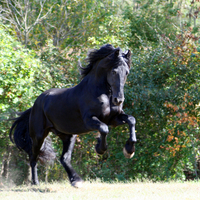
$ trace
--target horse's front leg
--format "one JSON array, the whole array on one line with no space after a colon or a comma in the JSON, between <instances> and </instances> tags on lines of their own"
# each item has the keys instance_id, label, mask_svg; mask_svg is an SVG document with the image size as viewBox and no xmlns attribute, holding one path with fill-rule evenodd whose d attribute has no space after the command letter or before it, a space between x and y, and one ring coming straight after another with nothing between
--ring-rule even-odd
<instances>
[{"instance_id":1,"label":"horse's front leg","mask_svg":"<svg viewBox=\"0 0 200 200\"><path fill-rule=\"evenodd\" d=\"M97 145L95 147L96 152L99 154L103 154L107 149L107 139L106 141L107 135L109 132L108 126L104 123L99 120L96 116L92 116L94 117L88 118L85 119L86 127L90 130L98 130L100 133L100 137L97 138Z\"/></svg>"},{"instance_id":2,"label":"horse's front leg","mask_svg":"<svg viewBox=\"0 0 200 200\"><path fill-rule=\"evenodd\" d=\"M132 158L134 156L135 150L135 144L137 141L136 137L135 128L136 121L134 117L130 115L125 114L121 114L119 115L112 121L112 125L116 126L125 124L126 122L129 126L130 134L130 136L126 143L124 148L123 149L124 156L127 158Z\"/></svg>"},{"instance_id":3,"label":"horse's front leg","mask_svg":"<svg viewBox=\"0 0 200 200\"><path fill-rule=\"evenodd\" d=\"M101 133L100 132L100 137L97 137L97 143L95 147L96 153L101 155L104 154L104 153L107 149L107 138L106 140L107 134Z\"/></svg>"}]
</instances>

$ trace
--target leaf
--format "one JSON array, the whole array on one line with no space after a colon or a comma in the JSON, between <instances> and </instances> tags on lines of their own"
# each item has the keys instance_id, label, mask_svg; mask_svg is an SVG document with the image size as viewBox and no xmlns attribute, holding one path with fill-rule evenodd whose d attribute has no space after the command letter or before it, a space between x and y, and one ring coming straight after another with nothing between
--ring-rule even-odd
<instances>
[{"instance_id":1,"label":"leaf","mask_svg":"<svg viewBox=\"0 0 200 200\"><path fill-rule=\"evenodd\" d=\"M0 95L2 95L4 91L4 89L2 88L0 88Z\"/></svg>"}]
</instances>

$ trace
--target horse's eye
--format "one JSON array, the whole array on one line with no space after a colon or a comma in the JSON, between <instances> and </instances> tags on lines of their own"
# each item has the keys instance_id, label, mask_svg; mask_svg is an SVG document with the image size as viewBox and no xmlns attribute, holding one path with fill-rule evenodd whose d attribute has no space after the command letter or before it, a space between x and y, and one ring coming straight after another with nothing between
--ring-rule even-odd
<instances>
[{"instance_id":1,"label":"horse's eye","mask_svg":"<svg viewBox=\"0 0 200 200\"><path fill-rule=\"evenodd\" d=\"M128 73L130 72L126 71L126 75L130 74Z\"/></svg>"},{"instance_id":2,"label":"horse's eye","mask_svg":"<svg viewBox=\"0 0 200 200\"><path fill-rule=\"evenodd\" d=\"M112 72L113 75L116 75L117 72L114 70Z\"/></svg>"}]
</instances>

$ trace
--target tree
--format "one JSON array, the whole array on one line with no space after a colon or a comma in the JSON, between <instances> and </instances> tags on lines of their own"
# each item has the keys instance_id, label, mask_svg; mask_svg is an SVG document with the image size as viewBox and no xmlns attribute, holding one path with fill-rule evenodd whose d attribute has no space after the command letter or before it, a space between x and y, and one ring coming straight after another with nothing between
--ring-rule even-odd
<instances>
[{"instance_id":1,"label":"tree","mask_svg":"<svg viewBox=\"0 0 200 200\"><path fill-rule=\"evenodd\" d=\"M200 24L197 23L197 19L199 15L200 11L200 3L197 1L182 0L176 1L166 1L162 0L158 1L153 0L149 1L133 1L133 7L128 6L124 13L125 13L125 18L128 18L130 21L130 30L131 35L129 43L133 48L138 47L142 48L146 44L150 46L155 45L159 45L160 41L158 36L165 35L169 39L174 40L177 34L185 31L189 26L193 27L193 32L197 33L199 28ZM191 21L193 17L193 22Z\"/></svg>"},{"instance_id":2,"label":"tree","mask_svg":"<svg viewBox=\"0 0 200 200\"><path fill-rule=\"evenodd\" d=\"M35 1L29 0L23 1L11 0L13 1L8 0L4 0L1 4L2 4L0 11L0 16L5 22L9 22L15 28L19 41L21 41L23 45L24 44L26 48L29 42L29 38L30 34L37 24L41 23L51 12L53 5L45 12L44 13L44 8L46 1L46 0L39 1L35 3Z\"/></svg>"},{"instance_id":3,"label":"tree","mask_svg":"<svg viewBox=\"0 0 200 200\"><path fill-rule=\"evenodd\" d=\"M135 157L134 163L137 170L134 173L140 172L147 175L148 177L163 180L177 178L185 178L184 171L189 169L195 175L196 179L199 175L199 169L196 168L199 157L199 127L197 122L199 121L199 66L200 57L199 50L199 37L192 27L181 33L177 29L175 37L171 39L164 34L160 34L156 35L158 43L147 40L143 35L138 42L139 52L134 54L133 61L133 70L128 79L128 84L126 96L127 102L127 110L136 117L137 122L138 140L138 156Z\"/></svg>"}]
</instances>

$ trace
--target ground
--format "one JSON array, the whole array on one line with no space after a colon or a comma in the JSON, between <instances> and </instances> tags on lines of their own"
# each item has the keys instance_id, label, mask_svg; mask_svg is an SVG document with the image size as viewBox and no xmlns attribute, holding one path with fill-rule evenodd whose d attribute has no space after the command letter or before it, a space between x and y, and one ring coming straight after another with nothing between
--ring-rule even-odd
<instances>
[{"instance_id":1,"label":"ground","mask_svg":"<svg viewBox=\"0 0 200 200\"><path fill-rule=\"evenodd\" d=\"M170 200L195 200L200 199L200 181L186 182L180 182L158 183L153 183L149 181L143 182L116 183L103 183L99 181L93 182L85 181L83 187L78 189L73 187L67 182L58 183L56 182L49 184L41 183L40 186L16 186L8 187L4 186L0 187L0 200L34 200L38 199L43 200L60 200L64 199L75 200L119 200Z\"/></svg>"}]
</instances>

